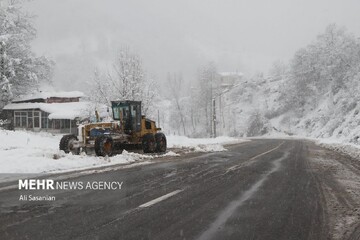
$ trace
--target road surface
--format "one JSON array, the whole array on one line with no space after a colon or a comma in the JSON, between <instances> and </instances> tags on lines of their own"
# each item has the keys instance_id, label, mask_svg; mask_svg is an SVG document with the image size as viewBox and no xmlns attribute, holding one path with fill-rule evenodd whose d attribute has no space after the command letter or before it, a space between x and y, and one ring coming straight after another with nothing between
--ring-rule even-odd
<instances>
[{"instance_id":1,"label":"road surface","mask_svg":"<svg viewBox=\"0 0 360 240\"><path fill-rule=\"evenodd\" d=\"M157 159L155 163L127 168L119 168L112 171L104 171L72 177L69 181L95 182L100 181L114 181L123 182L122 190L68 190L47 192L56 197L56 201L33 202L19 201L20 189L0 190L0 239L172 239L265 239L269 240L292 239L360 239L360 206L357 189L360 178L360 165L358 161L317 146L310 142L300 140L260 139L227 147L227 152L188 154L180 157Z\"/></svg>"}]
</instances>

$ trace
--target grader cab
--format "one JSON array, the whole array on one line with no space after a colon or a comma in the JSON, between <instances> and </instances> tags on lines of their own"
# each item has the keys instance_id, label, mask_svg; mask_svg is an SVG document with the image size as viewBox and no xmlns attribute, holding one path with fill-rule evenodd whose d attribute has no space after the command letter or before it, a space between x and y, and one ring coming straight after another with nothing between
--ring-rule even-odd
<instances>
[{"instance_id":1,"label":"grader cab","mask_svg":"<svg viewBox=\"0 0 360 240\"><path fill-rule=\"evenodd\" d=\"M79 154L83 150L86 152L91 149L95 150L96 155L101 156L110 156L116 153L120 153L123 149L142 149L144 153L152 153L156 152L161 153L166 151L167 145L165 134L158 132L162 129L156 127L156 123L142 115L141 110L141 101L111 101L112 105L113 121L109 122L102 122L79 125L78 130L78 135L66 135L62 137L59 146L60 149L67 153Z\"/></svg>"}]
</instances>

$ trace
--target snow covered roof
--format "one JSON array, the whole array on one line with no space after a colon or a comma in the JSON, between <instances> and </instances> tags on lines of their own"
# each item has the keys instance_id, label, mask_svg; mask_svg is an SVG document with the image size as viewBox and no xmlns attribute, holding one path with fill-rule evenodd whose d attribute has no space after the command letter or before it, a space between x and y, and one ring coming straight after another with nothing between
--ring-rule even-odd
<instances>
[{"instance_id":1,"label":"snow covered roof","mask_svg":"<svg viewBox=\"0 0 360 240\"><path fill-rule=\"evenodd\" d=\"M22 110L35 109L39 109L45 112L50 113L48 117L50 119L74 119L78 117L82 118L87 116L88 111L90 104L89 102L70 102L68 103L15 103L9 104L4 107L4 110Z\"/></svg>"},{"instance_id":2,"label":"snow covered roof","mask_svg":"<svg viewBox=\"0 0 360 240\"><path fill-rule=\"evenodd\" d=\"M243 76L244 74L240 72L221 72L217 73L221 76L225 76L223 77L230 76Z\"/></svg>"},{"instance_id":3,"label":"snow covered roof","mask_svg":"<svg viewBox=\"0 0 360 240\"><path fill-rule=\"evenodd\" d=\"M16 99L12 102L29 101L27 100L40 99L47 99L52 97L61 98L71 98L84 97L84 93L83 93L79 91L72 91L68 92L39 92L34 94L26 95L17 99Z\"/></svg>"}]
</instances>

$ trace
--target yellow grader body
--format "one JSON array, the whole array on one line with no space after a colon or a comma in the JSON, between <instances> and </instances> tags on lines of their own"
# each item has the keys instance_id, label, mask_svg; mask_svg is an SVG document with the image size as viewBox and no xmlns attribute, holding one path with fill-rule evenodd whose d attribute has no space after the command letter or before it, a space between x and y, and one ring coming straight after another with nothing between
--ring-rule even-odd
<instances>
[{"instance_id":1,"label":"yellow grader body","mask_svg":"<svg viewBox=\"0 0 360 240\"><path fill-rule=\"evenodd\" d=\"M86 153L90 149L94 149L97 156L110 156L125 149L142 149L145 153L162 152L166 152L166 138L164 134L158 131L162 130L156 127L155 122L146 118L141 113L141 102L137 101L112 101L113 122L103 122L83 124L78 126L78 135L64 135L60 142L59 148L67 153L79 154L83 149Z\"/></svg>"}]
</instances>

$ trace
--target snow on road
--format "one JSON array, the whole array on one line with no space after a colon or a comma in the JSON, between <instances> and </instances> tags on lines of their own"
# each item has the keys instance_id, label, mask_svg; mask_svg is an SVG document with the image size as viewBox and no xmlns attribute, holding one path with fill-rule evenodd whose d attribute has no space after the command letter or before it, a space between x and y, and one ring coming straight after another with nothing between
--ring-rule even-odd
<instances>
[{"instance_id":1,"label":"snow on road","mask_svg":"<svg viewBox=\"0 0 360 240\"><path fill-rule=\"evenodd\" d=\"M118 164L126 164L140 161L144 161L159 157L168 156L177 156L179 155L171 151L163 155L148 155L124 151L122 154L111 157L99 157L92 155L87 155L83 154L79 155L66 154L58 150L59 142L62 136L60 135L53 135L49 133L37 133L21 131L12 131L0 130L0 174L0 180L5 178L5 174L16 173L26 174L39 173L52 173L84 169L103 166L108 166ZM210 152L215 151L222 151L226 150L222 144L234 143L244 141L235 138L221 137L214 139L193 139L185 137L175 136L168 136L168 147L186 149L189 151Z\"/></svg>"},{"instance_id":2,"label":"snow on road","mask_svg":"<svg viewBox=\"0 0 360 240\"><path fill-rule=\"evenodd\" d=\"M250 140L241 140L236 138L228 137L206 138L190 138L183 136L167 136L168 146L168 148L173 148L186 149L190 151L201 152L210 152L227 151L224 147L225 144L233 144L248 141Z\"/></svg>"},{"instance_id":3,"label":"snow on road","mask_svg":"<svg viewBox=\"0 0 360 240\"><path fill-rule=\"evenodd\" d=\"M326 199L326 207L328 212L329 222L329 230L333 240L342 239L350 239L349 234L351 234L358 225L360 218L360 174L358 161L354 158L352 159L346 156L336 153L335 149L332 148L334 143L330 144L329 138L326 142L328 142L326 146L329 150L325 148L311 149L310 158L310 166L313 171L319 174L320 178L322 178L321 184L321 188ZM347 155L353 151L346 151Z\"/></svg>"},{"instance_id":4,"label":"snow on road","mask_svg":"<svg viewBox=\"0 0 360 240\"><path fill-rule=\"evenodd\" d=\"M276 138L287 139L297 139L313 141L314 142L318 145L325 148L332 150L341 154L347 155L351 157L356 160L360 161L360 146L359 144L349 143L347 139L345 138L342 139L334 137L321 138L307 137L303 135L294 135L290 136L280 132L272 132L264 136L261 136L261 138L278 139ZM248 138L251 139L253 138Z\"/></svg>"}]
</instances>

